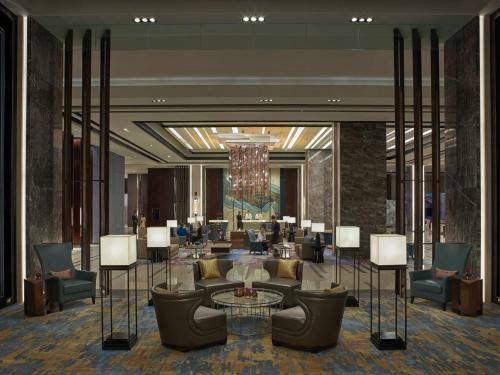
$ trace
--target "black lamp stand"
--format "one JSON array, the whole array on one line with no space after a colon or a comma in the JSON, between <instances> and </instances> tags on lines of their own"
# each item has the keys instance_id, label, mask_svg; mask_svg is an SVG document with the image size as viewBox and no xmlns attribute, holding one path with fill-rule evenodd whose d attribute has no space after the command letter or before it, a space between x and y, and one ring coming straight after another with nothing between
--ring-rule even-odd
<instances>
[{"instance_id":1,"label":"black lamp stand","mask_svg":"<svg viewBox=\"0 0 500 375\"><path fill-rule=\"evenodd\" d=\"M167 262L171 263L170 262L170 248L169 246L166 248L148 247L147 249L148 253L148 257L149 261L147 265L147 282L148 284L150 279L150 286L146 289L148 289L148 305L153 307L153 301L151 291L154 286L154 266L155 260L157 260L159 255L157 254L161 254L160 259L163 260L164 254L167 253L168 257L165 266L165 282L167 282L168 274L167 266ZM151 273L150 275L149 268L151 264Z\"/></svg>"},{"instance_id":2,"label":"black lamp stand","mask_svg":"<svg viewBox=\"0 0 500 375\"><path fill-rule=\"evenodd\" d=\"M381 332L381 325L380 288L380 275L381 271L395 271L395 273L401 272L402 277L406 278L407 265L384 266L380 266L370 262L370 338L372 343L380 350L406 350L407 346L407 312L406 287L404 290L404 335L402 338L398 333L398 303L399 297L395 288L395 327L394 331L388 332ZM378 323L376 332L373 331L373 283L372 281L373 269L377 269L378 314Z\"/></svg>"},{"instance_id":3,"label":"black lamp stand","mask_svg":"<svg viewBox=\"0 0 500 375\"><path fill-rule=\"evenodd\" d=\"M346 307L359 307L360 283L360 248L341 248L336 245L335 258L335 277L336 283L341 284L341 273L342 267L341 262L342 252L352 252L353 256L353 295L348 295L346 303ZM357 267L356 264L356 258L357 260Z\"/></svg>"},{"instance_id":4,"label":"black lamp stand","mask_svg":"<svg viewBox=\"0 0 500 375\"><path fill-rule=\"evenodd\" d=\"M104 299L106 294L102 285L100 289L101 297L101 323L102 345L102 350L129 350L136 344L138 335L137 312L137 264L135 261L133 264L126 266L100 266L101 275L105 271L109 271L110 276L112 271L126 271L127 287L127 332L113 332L113 312L112 277L109 278L109 292L108 296L110 300L110 330L109 335L105 336L104 319L105 319L104 308ZM133 303L135 306L135 328L132 332L131 321L131 311L130 307L131 303L130 288L130 271L134 269L134 299Z\"/></svg>"}]
</instances>

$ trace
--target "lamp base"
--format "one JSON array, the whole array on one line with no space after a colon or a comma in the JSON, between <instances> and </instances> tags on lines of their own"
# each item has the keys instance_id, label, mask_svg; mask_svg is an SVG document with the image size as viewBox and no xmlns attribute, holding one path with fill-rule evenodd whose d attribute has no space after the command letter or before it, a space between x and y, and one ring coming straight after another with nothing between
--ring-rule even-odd
<instances>
[{"instance_id":1,"label":"lamp base","mask_svg":"<svg viewBox=\"0 0 500 375\"><path fill-rule=\"evenodd\" d=\"M353 296L348 296L346 302L346 307L359 307L359 302L357 298Z\"/></svg>"},{"instance_id":2,"label":"lamp base","mask_svg":"<svg viewBox=\"0 0 500 375\"><path fill-rule=\"evenodd\" d=\"M398 335L394 332L374 332L371 336L371 342L380 350L406 350L407 346L405 341Z\"/></svg>"},{"instance_id":3,"label":"lamp base","mask_svg":"<svg viewBox=\"0 0 500 375\"><path fill-rule=\"evenodd\" d=\"M102 345L102 350L129 350L136 344L137 340L137 334L131 334L130 337L125 333L121 332L117 332L107 337L104 341Z\"/></svg>"}]
</instances>

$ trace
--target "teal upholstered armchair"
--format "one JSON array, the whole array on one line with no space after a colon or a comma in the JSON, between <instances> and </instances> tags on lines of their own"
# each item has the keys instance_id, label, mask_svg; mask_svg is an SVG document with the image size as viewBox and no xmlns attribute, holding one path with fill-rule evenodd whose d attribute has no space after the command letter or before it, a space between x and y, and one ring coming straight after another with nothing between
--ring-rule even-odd
<instances>
[{"instance_id":1,"label":"teal upholstered armchair","mask_svg":"<svg viewBox=\"0 0 500 375\"><path fill-rule=\"evenodd\" d=\"M431 269L414 271L410 272L411 303L414 302L415 297L428 299L442 304L445 311L447 302L451 301L451 277L446 277L439 279L435 277L435 268L450 271L456 271L459 276L463 274L469 256L473 245L453 243L436 243L434 250L434 262Z\"/></svg>"},{"instance_id":2,"label":"teal upholstered armchair","mask_svg":"<svg viewBox=\"0 0 500 375\"><path fill-rule=\"evenodd\" d=\"M64 303L87 298L92 298L92 302L95 303L96 289L96 273L87 271L76 270L73 264L71 256L72 250L72 243L53 243L47 244L35 245L35 250L40 262L42 270L42 275L45 282L46 300L52 302L57 302L59 305L59 310L62 311ZM64 271L69 269L72 271L72 277L68 279L62 279L51 275L50 273Z\"/></svg>"}]
</instances>

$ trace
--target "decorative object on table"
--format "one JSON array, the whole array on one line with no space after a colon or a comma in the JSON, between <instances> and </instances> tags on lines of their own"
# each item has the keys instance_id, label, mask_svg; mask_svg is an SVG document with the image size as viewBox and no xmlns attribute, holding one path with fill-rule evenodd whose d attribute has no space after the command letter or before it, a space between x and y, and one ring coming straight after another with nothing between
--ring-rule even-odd
<instances>
[{"instance_id":1,"label":"decorative object on table","mask_svg":"<svg viewBox=\"0 0 500 375\"><path fill-rule=\"evenodd\" d=\"M353 257L353 295L348 294L346 306L351 307L359 307L360 273L360 228L355 226L337 226L335 234L335 271L336 269L335 279L336 283L341 284L342 270L342 266L341 261L343 252L351 252ZM356 263L356 258L357 260L357 266Z\"/></svg>"},{"instance_id":2,"label":"decorative object on table","mask_svg":"<svg viewBox=\"0 0 500 375\"><path fill-rule=\"evenodd\" d=\"M293 306L297 303L294 298L293 291L301 288L303 271L303 263L296 260L268 259L263 262L263 268L269 273L270 279L263 281L252 281L252 288L260 288L276 290L283 294L283 304L286 306ZM280 262L290 262L291 266L296 265L295 270L295 276L292 278L286 277L280 277L278 274L278 270Z\"/></svg>"},{"instance_id":3,"label":"decorative object on table","mask_svg":"<svg viewBox=\"0 0 500 375\"><path fill-rule=\"evenodd\" d=\"M155 312L162 344L168 347L182 351L191 350L200 347L205 347L209 345L225 345L227 338L227 318L224 312L209 308L200 305L204 297L204 291L200 290L192 291L168 291L166 284L160 284L152 289Z\"/></svg>"},{"instance_id":4,"label":"decorative object on table","mask_svg":"<svg viewBox=\"0 0 500 375\"><path fill-rule=\"evenodd\" d=\"M103 289L101 285L101 318L102 350L129 350L136 344L138 337L137 310L137 256L136 239L135 235L109 235L100 237L100 271L115 271L126 271L127 318L127 332L114 332L113 329L113 314L112 275L111 274L109 289L110 289L109 298L110 314L109 335L105 336L105 324L104 303L105 297ZM130 297L130 271L134 269L134 296L132 300ZM131 322L131 317L130 305L131 299L135 309L134 322ZM135 326L132 332L131 326Z\"/></svg>"},{"instance_id":5,"label":"decorative object on table","mask_svg":"<svg viewBox=\"0 0 500 375\"><path fill-rule=\"evenodd\" d=\"M315 352L329 348L337 344L340 333L347 295L347 291L343 286L338 289L325 291L299 290L294 290L294 296L300 305L277 312L272 315L272 343L276 346L285 346L303 350Z\"/></svg>"},{"instance_id":6,"label":"decorative object on table","mask_svg":"<svg viewBox=\"0 0 500 375\"><path fill-rule=\"evenodd\" d=\"M39 278L35 277L24 278L24 314L27 316L40 316L45 315L44 289L43 286L44 283L41 277Z\"/></svg>"},{"instance_id":7,"label":"decorative object on table","mask_svg":"<svg viewBox=\"0 0 500 375\"><path fill-rule=\"evenodd\" d=\"M96 289L96 281L97 273L88 271L76 270L72 261L72 243L53 243L51 244L45 244L35 245L35 251L40 261L45 288L46 293L45 297L50 304L55 303L59 303L59 310L62 311L64 303L87 298L91 298L93 303L95 303ZM72 270L72 278L68 279L62 279L58 277L51 276L49 272L56 272L63 271L68 269Z\"/></svg>"},{"instance_id":8,"label":"decorative object on table","mask_svg":"<svg viewBox=\"0 0 500 375\"><path fill-rule=\"evenodd\" d=\"M234 295L237 297L241 297L245 296L245 288L241 287L239 287L234 289Z\"/></svg>"},{"instance_id":9,"label":"decorative object on table","mask_svg":"<svg viewBox=\"0 0 500 375\"><path fill-rule=\"evenodd\" d=\"M214 261L217 266L220 276L216 278L202 278L201 267L201 261L197 261L192 264L193 270L195 289L198 290L205 290L205 296L202 303L206 306L210 306L211 302L210 296L216 291L224 289L229 289L241 287L244 287L244 282L240 281L232 281L227 279L227 274L233 267L233 261L228 259L217 259L217 258L210 261Z\"/></svg>"},{"instance_id":10,"label":"decorative object on table","mask_svg":"<svg viewBox=\"0 0 500 375\"><path fill-rule=\"evenodd\" d=\"M232 334L242 336L252 336L266 334L270 329L270 320L269 318L274 311L278 311L282 309L283 294L279 291L259 288L248 289L247 287L245 296L241 297L236 295L234 289L225 289L216 291L211 294L211 307L220 311L225 312L228 318L228 331Z\"/></svg>"},{"instance_id":11,"label":"decorative object on table","mask_svg":"<svg viewBox=\"0 0 500 375\"><path fill-rule=\"evenodd\" d=\"M403 297L404 303L404 339L398 333L398 295L395 290L396 297L394 321L395 321L395 330L387 332L381 331L381 312L380 277L381 271L395 271L396 275L399 271L402 276L406 278L407 261L406 250L406 236L394 234L372 234L370 237L370 334L371 342L380 350L405 350L407 346L407 313L406 290L405 288ZM373 332L373 269L377 270L378 313L377 314L378 320L377 331Z\"/></svg>"},{"instance_id":12,"label":"decorative object on table","mask_svg":"<svg viewBox=\"0 0 500 375\"><path fill-rule=\"evenodd\" d=\"M471 266L467 266L464 271L464 279L467 280L471 280L473 277L473 273L472 268Z\"/></svg>"},{"instance_id":13,"label":"decorative object on table","mask_svg":"<svg viewBox=\"0 0 500 375\"><path fill-rule=\"evenodd\" d=\"M170 246L170 228L166 227L147 227L147 248L149 261L147 267L147 282L149 279L149 265L151 265L151 283L148 288L148 305L151 306L153 305L152 295L150 293L150 289L152 289L154 285L154 262L161 262L164 258L166 259L171 257L166 254ZM168 268L166 263L165 266L165 282L168 282Z\"/></svg>"},{"instance_id":14,"label":"decorative object on table","mask_svg":"<svg viewBox=\"0 0 500 375\"><path fill-rule=\"evenodd\" d=\"M451 295L452 311L458 314L468 316L475 316L482 315L483 309L482 297L483 291L483 280L478 278L471 278L467 279L464 277L455 276L451 278Z\"/></svg>"},{"instance_id":15,"label":"decorative object on table","mask_svg":"<svg viewBox=\"0 0 500 375\"><path fill-rule=\"evenodd\" d=\"M456 273L459 278L463 276L468 259L472 250L472 245L456 243L434 243L434 260L431 269L410 271L410 282L411 302L413 303L415 298L423 298L437 302L442 304L443 310L446 310L447 303L451 301L450 285L452 276L451 273ZM448 277L440 278L436 278L436 270L438 269L451 272Z\"/></svg>"}]
</instances>

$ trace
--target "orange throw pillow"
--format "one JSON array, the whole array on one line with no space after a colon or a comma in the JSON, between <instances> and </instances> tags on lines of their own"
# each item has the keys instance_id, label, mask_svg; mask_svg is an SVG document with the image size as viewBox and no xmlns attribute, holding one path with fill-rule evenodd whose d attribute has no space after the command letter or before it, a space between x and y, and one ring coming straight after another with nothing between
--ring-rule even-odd
<instances>
[{"instance_id":1,"label":"orange throw pillow","mask_svg":"<svg viewBox=\"0 0 500 375\"><path fill-rule=\"evenodd\" d=\"M451 277L457 274L459 272L455 271L445 270L438 268L436 268L435 271L435 278L438 279L443 279L447 277Z\"/></svg>"},{"instance_id":2,"label":"orange throw pillow","mask_svg":"<svg viewBox=\"0 0 500 375\"><path fill-rule=\"evenodd\" d=\"M73 273L71 269L66 269L68 270L58 271L49 271L49 275L60 278L60 279L65 280L70 279L73 277Z\"/></svg>"}]
</instances>

